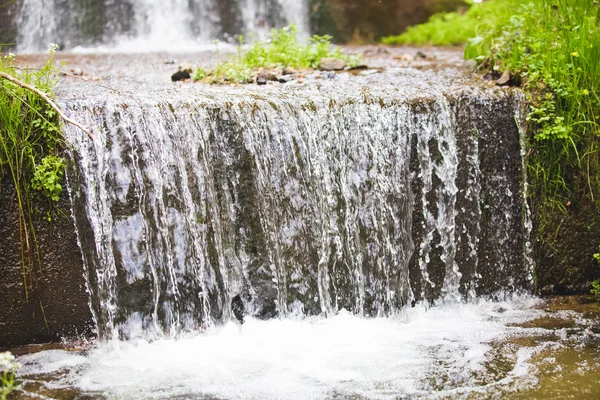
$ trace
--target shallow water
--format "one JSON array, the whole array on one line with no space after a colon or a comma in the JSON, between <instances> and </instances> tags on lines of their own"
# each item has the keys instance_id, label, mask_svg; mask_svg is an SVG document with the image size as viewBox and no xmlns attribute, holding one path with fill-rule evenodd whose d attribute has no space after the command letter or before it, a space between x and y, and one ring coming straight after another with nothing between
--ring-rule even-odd
<instances>
[{"instance_id":1,"label":"shallow water","mask_svg":"<svg viewBox=\"0 0 600 400\"><path fill-rule=\"evenodd\" d=\"M101 398L114 399L353 399L476 399L499 398L523 399L560 398L593 399L599 394L600 360L597 346L600 340L598 305L582 305L576 300L557 299L547 302L528 297L515 297L505 302L480 301L476 304L444 304L430 308L419 305L395 317L366 319L342 312L331 318L276 319L263 321L247 318L244 324L231 323L179 339L159 340L150 343L141 339L99 344L85 351L48 350L19 357L24 390L16 398L35 398L29 391L52 398L67 399Z\"/></svg>"}]
</instances>

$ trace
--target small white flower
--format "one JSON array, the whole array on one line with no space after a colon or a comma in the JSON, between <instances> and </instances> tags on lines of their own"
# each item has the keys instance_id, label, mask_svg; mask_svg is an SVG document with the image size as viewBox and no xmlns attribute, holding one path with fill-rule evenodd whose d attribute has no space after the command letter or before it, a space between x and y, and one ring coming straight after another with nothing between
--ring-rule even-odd
<instances>
[{"instance_id":1,"label":"small white flower","mask_svg":"<svg viewBox=\"0 0 600 400\"><path fill-rule=\"evenodd\" d=\"M58 45L54 43L50 43L48 49L49 52L51 53L55 52L58 48L59 47Z\"/></svg>"},{"instance_id":2,"label":"small white flower","mask_svg":"<svg viewBox=\"0 0 600 400\"><path fill-rule=\"evenodd\" d=\"M0 371L9 372L13 372L20 368L20 364L19 363L14 361L15 359L14 355L13 355L9 352L3 352L5 353L0 353Z\"/></svg>"}]
</instances>

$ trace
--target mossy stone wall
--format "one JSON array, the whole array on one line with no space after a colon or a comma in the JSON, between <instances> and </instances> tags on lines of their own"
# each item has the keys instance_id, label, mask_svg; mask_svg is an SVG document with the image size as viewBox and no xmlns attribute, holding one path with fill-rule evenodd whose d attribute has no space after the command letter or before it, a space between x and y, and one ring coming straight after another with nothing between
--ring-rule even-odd
<instances>
[{"instance_id":1,"label":"mossy stone wall","mask_svg":"<svg viewBox=\"0 0 600 400\"><path fill-rule=\"evenodd\" d=\"M68 195L64 190L58 206L66 214L58 216L51 222L42 219L48 210L45 201L33 202L36 210L34 221L39 248L40 260L31 271L27 271L27 280L32 282L28 289L29 299L26 299L20 251L20 236L15 191L10 177L6 177L1 181L0 193L0 350L27 344L57 341L64 337L89 336L93 334L93 324L83 272L82 258L78 245L70 210L71 206Z\"/></svg>"}]
</instances>

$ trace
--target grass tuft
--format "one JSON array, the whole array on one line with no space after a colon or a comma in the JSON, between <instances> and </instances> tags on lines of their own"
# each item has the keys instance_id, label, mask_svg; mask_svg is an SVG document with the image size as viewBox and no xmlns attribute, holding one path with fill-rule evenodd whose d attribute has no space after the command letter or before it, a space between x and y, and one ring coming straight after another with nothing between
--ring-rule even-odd
<instances>
[{"instance_id":1,"label":"grass tuft","mask_svg":"<svg viewBox=\"0 0 600 400\"><path fill-rule=\"evenodd\" d=\"M64 162L60 155L64 143L61 135L59 117L54 109L39 95L7 79L0 79L0 178L10 175L16 191L21 249L21 260L25 293L27 300L29 289L33 284L33 270L39 255L33 222L33 213L32 202L35 197L47 198L51 205L58 201L62 188L60 183L64 173ZM53 63L53 55L55 48L51 46L49 58L45 66L38 70L20 69L15 66L15 57L11 54L0 56L0 71L40 90L50 97L57 80ZM51 215L47 213L46 218L51 220Z\"/></svg>"},{"instance_id":2,"label":"grass tuft","mask_svg":"<svg viewBox=\"0 0 600 400\"><path fill-rule=\"evenodd\" d=\"M269 40L263 41L258 41L246 48L244 36L240 36L238 40L238 50L236 55L225 61L221 62L211 70L200 68L196 70L194 80L212 83L246 83L251 82L256 72L261 69L280 69L287 68L302 69L317 68L322 59L327 57L343 59L349 65L356 65L359 61L357 57L345 55L339 47L332 46L330 36L313 35L309 40L307 45L303 45L298 38L296 26L292 25L281 29L272 29ZM219 58L221 56L216 42Z\"/></svg>"}]
</instances>

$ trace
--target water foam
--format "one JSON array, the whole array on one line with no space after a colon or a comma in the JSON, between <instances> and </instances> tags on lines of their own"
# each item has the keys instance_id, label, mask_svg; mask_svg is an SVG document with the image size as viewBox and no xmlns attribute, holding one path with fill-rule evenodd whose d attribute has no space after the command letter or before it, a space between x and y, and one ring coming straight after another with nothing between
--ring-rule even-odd
<instances>
[{"instance_id":1,"label":"water foam","mask_svg":"<svg viewBox=\"0 0 600 400\"><path fill-rule=\"evenodd\" d=\"M525 333L526 329L510 326L539 316L542 312L533 308L539 301L525 296L511 301L498 303L481 301L476 304L450 304L432 308L419 305L394 318L361 318L344 311L330 318L275 319L262 321L247 317L243 326L233 322L178 339L114 341L101 344L84 356L56 350L20 357L26 375L64 372L64 376L55 385L73 387L90 394L101 394L109 398L133 399L186 398L234 399L305 399L350 398L391 399L410 397L436 398L455 394L486 393L516 382L522 386L528 384L529 360L535 348L520 349L517 353L513 368L506 375L497 380L484 378L493 342Z\"/></svg>"}]
</instances>

